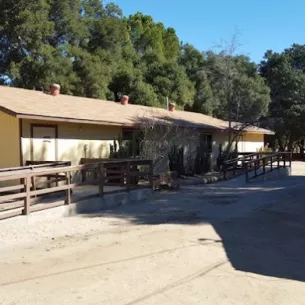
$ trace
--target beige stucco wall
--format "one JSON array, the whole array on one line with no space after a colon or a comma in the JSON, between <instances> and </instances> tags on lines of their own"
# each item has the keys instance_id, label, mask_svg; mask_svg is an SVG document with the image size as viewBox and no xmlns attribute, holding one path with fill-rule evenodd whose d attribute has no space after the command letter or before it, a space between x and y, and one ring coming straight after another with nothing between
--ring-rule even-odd
<instances>
[{"instance_id":1,"label":"beige stucco wall","mask_svg":"<svg viewBox=\"0 0 305 305\"><path fill-rule=\"evenodd\" d=\"M0 168L16 167L20 166L20 150L19 123L18 119L14 117L0 111ZM4 182L0 182L0 187L8 186L10 185L19 184L19 179L18 181L14 180Z\"/></svg>"},{"instance_id":2,"label":"beige stucco wall","mask_svg":"<svg viewBox=\"0 0 305 305\"><path fill-rule=\"evenodd\" d=\"M0 168L20 166L20 151L19 130L19 123L18 119L14 117L0 111Z\"/></svg>"},{"instance_id":3,"label":"beige stucco wall","mask_svg":"<svg viewBox=\"0 0 305 305\"><path fill-rule=\"evenodd\" d=\"M120 127L84 124L80 124L59 122L55 122L23 120L22 125L23 134L22 139L23 163L27 160L31 160L31 124L57 125L58 127L57 152L57 161L71 161L73 165L78 165L81 158L85 157L90 158L105 158L109 157L110 148L110 144L113 144L114 139L118 138L122 131Z\"/></svg>"},{"instance_id":4,"label":"beige stucco wall","mask_svg":"<svg viewBox=\"0 0 305 305\"><path fill-rule=\"evenodd\" d=\"M238 151L241 152L257 152L257 150L264 146L264 135L262 134L253 134L247 133L242 136L238 144Z\"/></svg>"},{"instance_id":5,"label":"beige stucco wall","mask_svg":"<svg viewBox=\"0 0 305 305\"><path fill-rule=\"evenodd\" d=\"M238 144L238 151L241 152L255 152L260 148L264 146L264 135L262 134L254 134L249 133L245 134L239 139ZM227 147L228 143L228 133L226 132L216 132L212 134L213 145L212 148L212 166L215 167L217 162L217 158L219 155L219 144L222 144L222 148L223 152ZM235 141L232 145L233 150L234 149L236 144L235 145Z\"/></svg>"}]
</instances>

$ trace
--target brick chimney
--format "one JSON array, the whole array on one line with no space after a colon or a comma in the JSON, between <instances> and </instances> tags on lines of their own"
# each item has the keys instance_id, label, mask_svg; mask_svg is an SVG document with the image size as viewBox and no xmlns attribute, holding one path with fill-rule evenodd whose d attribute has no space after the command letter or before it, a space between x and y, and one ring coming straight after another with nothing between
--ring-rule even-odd
<instances>
[{"instance_id":1,"label":"brick chimney","mask_svg":"<svg viewBox=\"0 0 305 305\"><path fill-rule=\"evenodd\" d=\"M60 85L58 84L52 84L50 87L50 94L53 96L58 96L60 93Z\"/></svg>"},{"instance_id":2,"label":"brick chimney","mask_svg":"<svg viewBox=\"0 0 305 305\"><path fill-rule=\"evenodd\" d=\"M175 103L169 103L169 111L174 112L175 110Z\"/></svg>"},{"instance_id":3,"label":"brick chimney","mask_svg":"<svg viewBox=\"0 0 305 305\"><path fill-rule=\"evenodd\" d=\"M120 103L121 101L121 105L127 105L129 100L129 97L127 95L123 95L121 98Z\"/></svg>"}]
</instances>

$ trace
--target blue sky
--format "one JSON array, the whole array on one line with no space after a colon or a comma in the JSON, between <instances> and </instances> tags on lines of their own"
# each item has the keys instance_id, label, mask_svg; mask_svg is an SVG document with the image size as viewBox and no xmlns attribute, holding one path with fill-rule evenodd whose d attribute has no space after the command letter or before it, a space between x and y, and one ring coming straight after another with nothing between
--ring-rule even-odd
<instances>
[{"instance_id":1,"label":"blue sky","mask_svg":"<svg viewBox=\"0 0 305 305\"><path fill-rule=\"evenodd\" d=\"M305 8L305 0L241 0L183 0L114 0L113 2L120 6L126 16L133 14L139 11L145 14L152 16L155 21L164 23L166 27L174 27L181 41L190 43L201 50L211 49L222 40L229 40L237 28L240 32L240 41L242 45L238 52L248 55L254 61L259 62L263 57L266 50L269 49L279 52L288 47L293 43L305 44L305 20L304 16Z\"/></svg>"}]
</instances>

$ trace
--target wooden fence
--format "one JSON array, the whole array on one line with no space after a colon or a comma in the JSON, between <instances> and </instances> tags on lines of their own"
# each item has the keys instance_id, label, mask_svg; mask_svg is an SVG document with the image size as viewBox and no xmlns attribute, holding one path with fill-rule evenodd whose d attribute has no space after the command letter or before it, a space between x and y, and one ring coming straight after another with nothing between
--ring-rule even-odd
<instances>
[{"instance_id":1,"label":"wooden fence","mask_svg":"<svg viewBox=\"0 0 305 305\"><path fill-rule=\"evenodd\" d=\"M87 164L76 166L66 166L63 164L52 167L48 165L43 166L43 164L15 169L11 168L6 170L2 169L0 172L0 219L3 219L23 214L27 215L33 212L63 205L68 205L73 201L72 194L73 190L86 185L96 186L96 196L103 196L108 186L116 186L127 190L145 187L153 187L153 172L152 161L148 160L126 160L122 161L116 160L108 160L102 162ZM65 192L64 197L51 203L45 203L46 195L55 194L59 192ZM83 173L94 172L93 178L82 181L79 178ZM46 204L38 204L42 202Z\"/></svg>"}]
</instances>

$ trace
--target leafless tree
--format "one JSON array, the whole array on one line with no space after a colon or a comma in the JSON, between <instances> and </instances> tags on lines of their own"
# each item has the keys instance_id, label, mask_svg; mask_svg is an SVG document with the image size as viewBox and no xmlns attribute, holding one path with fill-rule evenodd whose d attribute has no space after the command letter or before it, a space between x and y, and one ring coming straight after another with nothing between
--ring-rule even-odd
<instances>
[{"instance_id":1,"label":"leafless tree","mask_svg":"<svg viewBox=\"0 0 305 305\"><path fill-rule=\"evenodd\" d=\"M231 136L230 142L228 142L228 147L227 151L229 152L235 142L235 146L237 147L239 140L240 142L241 137L244 133L248 131L249 128L254 129L255 129L256 122L252 121L254 122L238 123L232 122L231 131L232 135Z\"/></svg>"},{"instance_id":2,"label":"leafless tree","mask_svg":"<svg viewBox=\"0 0 305 305\"><path fill-rule=\"evenodd\" d=\"M193 168L195 160L197 148L199 144L200 133L197 129L186 126L185 127L181 126L169 117L160 117L157 110L151 110L138 117L139 127L143 134L143 139L141 143L141 157L153 160L154 173L158 174L170 171L169 170L169 155L175 147L184 149L184 157L185 155L184 163L186 167Z\"/></svg>"},{"instance_id":3,"label":"leafless tree","mask_svg":"<svg viewBox=\"0 0 305 305\"><path fill-rule=\"evenodd\" d=\"M233 88L233 83L236 76L237 78L237 73L234 62L234 55L236 55L237 50L241 47L240 38L240 30L236 29L231 38L230 41L222 41L214 46L220 50L219 54L222 58L222 70L224 82L224 87L227 109L229 125L228 136L228 149L230 152L232 141L232 132L233 134L232 125L232 113L233 95L234 97Z\"/></svg>"}]
</instances>

